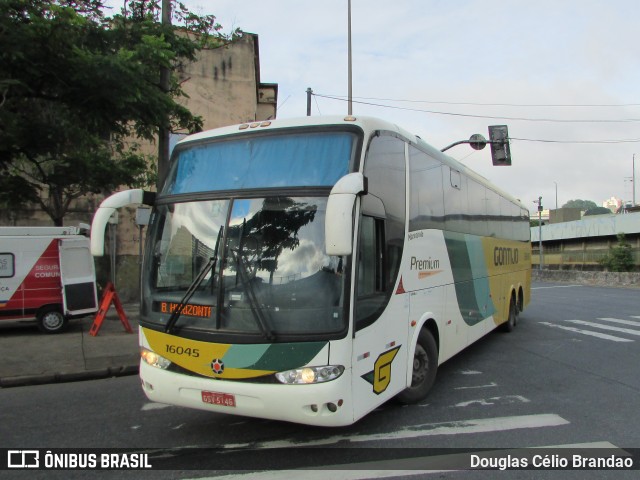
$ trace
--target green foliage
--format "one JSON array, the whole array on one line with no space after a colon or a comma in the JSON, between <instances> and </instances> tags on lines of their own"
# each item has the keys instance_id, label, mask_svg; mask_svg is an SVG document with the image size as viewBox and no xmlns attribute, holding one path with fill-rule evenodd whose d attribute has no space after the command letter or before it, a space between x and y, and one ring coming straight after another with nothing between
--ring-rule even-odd
<instances>
[{"instance_id":1,"label":"green foliage","mask_svg":"<svg viewBox=\"0 0 640 480\"><path fill-rule=\"evenodd\" d=\"M586 211L585 210L584 216L611 214L612 214L611 210L607 208L603 207L594 207L596 208L591 208Z\"/></svg>"},{"instance_id":2,"label":"green foliage","mask_svg":"<svg viewBox=\"0 0 640 480\"><path fill-rule=\"evenodd\" d=\"M575 199L576 200L571 200L564 204L561 208L576 208L585 211L591 209L599 207L595 202L589 200L585 200Z\"/></svg>"},{"instance_id":3,"label":"green foliage","mask_svg":"<svg viewBox=\"0 0 640 480\"><path fill-rule=\"evenodd\" d=\"M154 140L158 129L193 132L202 129L202 119L193 115L176 101L184 94L175 76L170 76L168 89L160 87L160 66L172 69L176 64L194 59L198 49L207 43L228 41L213 16L197 16L178 3L173 9L174 17L182 24L178 27L159 23L160 1L129 0L122 12L108 19L103 15L103 0L0 0L0 153L0 205L13 208L36 200L56 224L60 224L72 200L89 192L109 192L122 185L134 187L154 184L153 158L143 156L131 139Z\"/></svg>"},{"instance_id":4,"label":"green foliage","mask_svg":"<svg viewBox=\"0 0 640 480\"><path fill-rule=\"evenodd\" d=\"M610 250L606 257L599 262L608 270L614 272L628 272L633 270L634 264L631 245L626 242L624 233L617 234L618 243L610 248Z\"/></svg>"}]
</instances>

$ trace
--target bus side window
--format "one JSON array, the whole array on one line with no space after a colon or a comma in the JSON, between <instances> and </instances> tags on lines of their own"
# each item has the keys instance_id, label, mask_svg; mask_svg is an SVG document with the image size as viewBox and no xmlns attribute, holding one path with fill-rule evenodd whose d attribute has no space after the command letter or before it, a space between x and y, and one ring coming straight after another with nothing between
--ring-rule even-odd
<instances>
[{"instance_id":1,"label":"bus side window","mask_svg":"<svg viewBox=\"0 0 640 480\"><path fill-rule=\"evenodd\" d=\"M363 215L361 220L358 259L358 272L356 314L356 325L369 324L374 320L378 313L386 305L385 266L385 244L384 221L381 219Z\"/></svg>"}]
</instances>

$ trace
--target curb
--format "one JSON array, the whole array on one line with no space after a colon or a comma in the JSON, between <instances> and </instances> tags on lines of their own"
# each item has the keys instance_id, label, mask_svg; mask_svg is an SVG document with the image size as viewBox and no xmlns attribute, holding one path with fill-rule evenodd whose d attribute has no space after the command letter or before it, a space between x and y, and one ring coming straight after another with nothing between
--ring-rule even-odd
<instances>
[{"instance_id":1,"label":"curb","mask_svg":"<svg viewBox=\"0 0 640 480\"><path fill-rule=\"evenodd\" d=\"M48 384L55 383L64 383L124 376L137 375L139 371L139 364L115 367L111 367L80 372L75 372L67 373L63 372L57 373L0 378L0 388L7 388Z\"/></svg>"}]
</instances>

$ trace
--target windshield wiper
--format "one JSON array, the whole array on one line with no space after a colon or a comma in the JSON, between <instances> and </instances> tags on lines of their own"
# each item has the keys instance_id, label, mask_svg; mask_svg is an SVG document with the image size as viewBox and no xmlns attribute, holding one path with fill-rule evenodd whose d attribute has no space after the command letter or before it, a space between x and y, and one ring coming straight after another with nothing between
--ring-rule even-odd
<instances>
[{"instance_id":1,"label":"windshield wiper","mask_svg":"<svg viewBox=\"0 0 640 480\"><path fill-rule=\"evenodd\" d=\"M265 338L270 341L275 340L275 335L270 328L265 315L265 312L260 308L256 294L248 274L247 267L243 259L240 251L236 252L232 250L231 252L236 256L236 261L240 275L242 284L246 290L249 305L257 324Z\"/></svg>"},{"instance_id":2,"label":"windshield wiper","mask_svg":"<svg viewBox=\"0 0 640 480\"><path fill-rule=\"evenodd\" d=\"M169 318L165 327L165 333L170 333L182 313L184 308L209 272L213 270L215 271L215 267L218 259L218 252L220 240L223 232L224 226L220 226L214 250L214 254L198 274L187 290L177 306Z\"/></svg>"}]
</instances>

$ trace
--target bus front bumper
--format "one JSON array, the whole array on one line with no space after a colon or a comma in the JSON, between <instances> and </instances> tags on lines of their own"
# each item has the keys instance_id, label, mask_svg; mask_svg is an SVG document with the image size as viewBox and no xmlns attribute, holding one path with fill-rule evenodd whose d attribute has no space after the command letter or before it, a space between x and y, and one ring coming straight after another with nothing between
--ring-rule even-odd
<instances>
[{"instance_id":1,"label":"bus front bumper","mask_svg":"<svg viewBox=\"0 0 640 480\"><path fill-rule=\"evenodd\" d=\"M242 381L215 380L172 372L151 366L142 360L139 367L143 390L149 399L155 402L220 413L294 422L303 424L323 426L341 426L354 424L353 407L350 395L351 389L350 370L345 370L339 378L323 383L304 385L267 384Z\"/></svg>"}]
</instances>

